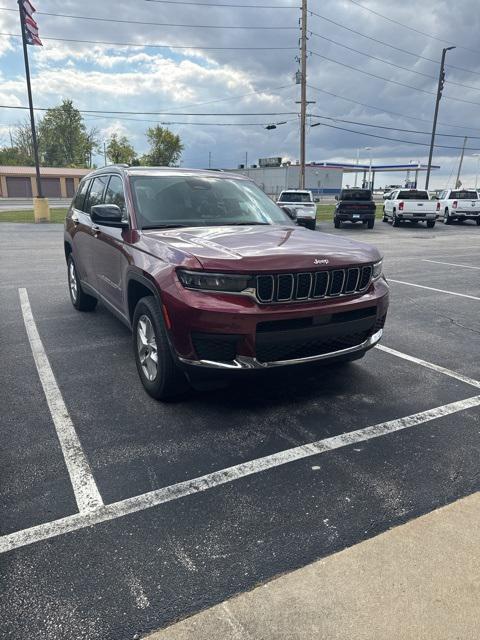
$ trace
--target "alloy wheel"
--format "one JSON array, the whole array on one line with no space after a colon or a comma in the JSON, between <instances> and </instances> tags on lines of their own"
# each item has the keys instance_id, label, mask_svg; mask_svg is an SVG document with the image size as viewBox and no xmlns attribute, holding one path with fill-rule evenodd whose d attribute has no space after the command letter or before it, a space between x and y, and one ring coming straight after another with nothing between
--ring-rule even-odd
<instances>
[{"instance_id":1,"label":"alloy wheel","mask_svg":"<svg viewBox=\"0 0 480 640\"><path fill-rule=\"evenodd\" d=\"M73 302L76 303L78 295L78 287L76 275L75 268L73 261L71 259L69 266L69 271L68 269L69 277L69 285L72 298Z\"/></svg>"},{"instance_id":2,"label":"alloy wheel","mask_svg":"<svg viewBox=\"0 0 480 640\"><path fill-rule=\"evenodd\" d=\"M143 314L139 319L137 325L137 345L138 355L142 371L146 379L151 382L157 377L158 369L158 357L156 335L151 320L147 315Z\"/></svg>"}]
</instances>

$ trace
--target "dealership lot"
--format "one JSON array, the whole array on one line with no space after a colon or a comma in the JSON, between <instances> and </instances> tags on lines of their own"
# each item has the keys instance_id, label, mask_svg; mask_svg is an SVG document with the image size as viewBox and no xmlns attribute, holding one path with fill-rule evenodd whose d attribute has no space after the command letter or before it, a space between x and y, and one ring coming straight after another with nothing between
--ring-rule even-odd
<instances>
[{"instance_id":1,"label":"dealership lot","mask_svg":"<svg viewBox=\"0 0 480 640\"><path fill-rule=\"evenodd\" d=\"M136 373L129 331L100 306L93 314L80 314L72 308L68 295L60 225L0 225L2 399L0 513L1 618L6 638L126 639L166 625L279 574L301 566L480 489L480 433L480 229L472 224L395 229L378 221L372 232L356 226L333 231L333 224L321 222L320 230L376 244L384 252L386 273L391 282L391 305L382 347L347 367L292 369L267 376L236 380L226 391L195 392L175 404L158 404L145 394Z\"/></svg>"}]
</instances>

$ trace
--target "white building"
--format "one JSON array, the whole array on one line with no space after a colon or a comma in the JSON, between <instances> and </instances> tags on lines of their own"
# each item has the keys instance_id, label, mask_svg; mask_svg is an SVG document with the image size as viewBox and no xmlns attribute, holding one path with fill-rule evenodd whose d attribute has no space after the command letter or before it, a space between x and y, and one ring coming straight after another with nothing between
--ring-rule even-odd
<instances>
[{"instance_id":1,"label":"white building","mask_svg":"<svg viewBox=\"0 0 480 640\"><path fill-rule=\"evenodd\" d=\"M270 196L276 198L283 189L294 189L299 187L300 165L291 165L289 166L260 167L232 170L248 176ZM343 167L333 167L326 164L310 164L305 166L305 188L311 190L315 197L325 195L338 194L342 187L343 171Z\"/></svg>"}]
</instances>

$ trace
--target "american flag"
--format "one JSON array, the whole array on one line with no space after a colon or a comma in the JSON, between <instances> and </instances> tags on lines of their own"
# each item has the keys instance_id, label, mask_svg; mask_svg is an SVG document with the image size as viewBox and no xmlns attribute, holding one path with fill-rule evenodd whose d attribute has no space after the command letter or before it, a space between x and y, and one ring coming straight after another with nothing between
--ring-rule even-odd
<instances>
[{"instance_id":1,"label":"american flag","mask_svg":"<svg viewBox=\"0 0 480 640\"><path fill-rule=\"evenodd\" d=\"M29 0L21 0L23 24L27 44L35 46L44 46L38 35L38 26L36 22L32 17L36 10Z\"/></svg>"}]
</instances>

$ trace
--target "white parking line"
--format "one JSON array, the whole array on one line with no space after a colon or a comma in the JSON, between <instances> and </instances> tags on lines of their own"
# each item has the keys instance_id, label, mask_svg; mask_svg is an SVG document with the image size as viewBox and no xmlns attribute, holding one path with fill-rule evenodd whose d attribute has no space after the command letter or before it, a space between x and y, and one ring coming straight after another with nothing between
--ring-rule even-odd
<instances>
[{"instance_id":1,"label":"white parking line","mask_svg":"<svg viewBox=\"0 0 480 640\"><path fill-rule=\"evenodd\" d=\"M461 264L432 260L426 259L422 259L423 262L425 262L444 265L450 266L454 266L464 268L478 270L480 270L480 267Z\"/></svg>"},{"instance_id":2,"label":"white parking line","mask_svg":"<svg viewBox=\"0 0 480 640\"><path fill-rule=\"evenodd\" d=\"M463 294L440 289L426 286L397 280L388 277L388 282L392 282L424 289L438 292L451 295L470 299L480 301L480 297L476 297L471 295Z\"/></svg>"},{"instance_id":3,"label":"white parking line","mask_svg":"<svg viewBox=\"0 0 480 640\"><path fill-rule=\"evenodd\" d=\"M478 381L446 368L423 360L395 350L383 345L377 345L376 349L383 351L387 353L414 363L437 372L456 379L464 383L480 389L480 381Z\"/></svg>"},{"instance_id":4,"label":"white parking line","mask_svg":"<svg viewBox=\"0 0 480 640\"><path fill-rule=\"evenodd\" d=\"M27 334L38 373L55 427L67 468L69 473L78 507L80 512L88 512L103 506L103 501L100 495L91 470L73 425L39 335L32 312L26 288L20 288L19 293L22 313Z\"/></svg>"},{"instance_id":5,"label":"white parking line","mask_svg":"<svg viewBox=\"0 0 480 640\"><path fill-rule=\"evenodd\" d=\"M199 477L101 507L95 511L77 514L0 537L0 554L5 552L104 522L110 521L143 510L217 487L227 483L296 461L390 434L468 409L480 406L480 394L470 398L404 417L303 445L207 474Z\"/></svg>"}]
</instances>

